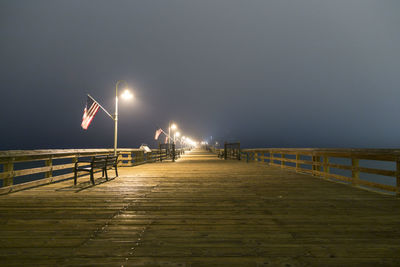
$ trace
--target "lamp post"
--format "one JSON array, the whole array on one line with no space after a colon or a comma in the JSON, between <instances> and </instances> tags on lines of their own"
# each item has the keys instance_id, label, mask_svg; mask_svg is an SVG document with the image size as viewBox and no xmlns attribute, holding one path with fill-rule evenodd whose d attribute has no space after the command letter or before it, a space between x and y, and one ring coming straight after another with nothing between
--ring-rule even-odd
<instances>
[{"instance_id":1,"label":"lamp post","mask_svg":"<svg viewBox=\"0 0 400 267\"><path fill-rule=\"evenodd\" d=\"M116 91L115 105L115 109L114 120L115 124L114 139L114 156L118 155L117 154L117 145L118 127L118 91L120 83L125 83L127 86L127 82L124 80L118 80L116 84L115 93ZM125 90L125 91L122 95L123 98L128 99L130 99L134 96L127 90Z\"/></svg>"},{"instance_id":2,"label":"lamp post","mask_svg":"<svg viewBox=\"0 0 400 267\"><path fill-rule=\"evenodd\" d=\"M169 131L169 145L171 142L170 143L171 139L171 130L173 130L175 134L175 131L177 128L176 124L174 123L173 122L171 126L171 122L170 124ZM173 143L175 143L175 139L174 135L172 135L173 139L173 141L172 139Z\"/></svg>"}]
</instances>

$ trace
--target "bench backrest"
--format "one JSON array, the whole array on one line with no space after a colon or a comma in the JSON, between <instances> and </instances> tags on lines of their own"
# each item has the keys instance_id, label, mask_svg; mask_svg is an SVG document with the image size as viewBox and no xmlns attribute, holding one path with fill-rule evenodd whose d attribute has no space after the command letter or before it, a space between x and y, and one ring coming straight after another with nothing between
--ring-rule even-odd
<instances>
[{"instance_id":1,"label":"bench backrest","mask_svg":"<svg viewBox=\"0 0 400 267\"><path fill-rule=\"evenodd\" d=\"M106 163L107 159L107 156L94 156L93 158L92 156L91 164L92 168L103 168Z\"/></svg>"},{"instance_id":2,"label":"bench backrest","mask_svg":"<svg viewBox=\"0 0 400 267\"><path fill-rule=\"evenodd\" d=\"M109 166L116 166L118 162L118 157L119 155L116 156L112 155L108 155L107 158L106 165Z\"/></svg>"}]
</instances>

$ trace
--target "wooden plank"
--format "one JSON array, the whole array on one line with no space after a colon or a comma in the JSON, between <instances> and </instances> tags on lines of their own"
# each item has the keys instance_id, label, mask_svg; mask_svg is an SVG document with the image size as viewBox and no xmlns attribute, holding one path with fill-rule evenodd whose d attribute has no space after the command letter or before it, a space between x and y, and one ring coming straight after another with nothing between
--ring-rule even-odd
<instances>
[{"instance_id":1,"label":"wooden plank","mask_svg":"<svg viewBox=\"0 0 400 267\"><path fill-rule=\"evenodd\" d=\"M46 166L44 167L39 167L27 169L19 170L15 170L13 174L14 174L14 177L26 175L36 174L38 173L49 172L53 169L52 168L51 166Z\"/></svg>"},{"instance_id":2,"label":"wooden plank","mask_svg":"<svg viewBox=\"0 0 400 267\"><path fill-rule=\"evenodd\" d=\"M340 164L329 163L328 166L329 167L340 169L347 170L352 170L352 166Z\"/></svg>"},{"instance_id":3,"label":"wooden plank","mask_svg":"<svg viewBox=\"0 0 400 267\"><path fill-rule=\"evenodd\" d=\"M66 163L68 164L64 164L52 165L52 167L53 171L67 169L74 168L74 163Z\"/></svg>"},{"instance_id":4,"label":"wooden plank","mask_svg":"<svg viewBox=\"0 0 400 267\"><path fill-rule=\"evenodd\" d=\"M361 172L375 174L387 176L394 177L396 176L396 171L385 170L372 168L360 167L358 167L359 172Z\"/></svg>"},{"instance_id":5,"label":"wooden plank","mask_svg":"<svg viewBox=\"0 0 400 267\"><path fill-rule=\"evenodd\" d=\"M392 192L396 192L396 187L394 186L382 184L376 183L369 181L363 180L359 179L361 180L358 180L358 185L368 186L369 187L376 188Z\"/></svg>"}]
</instances>

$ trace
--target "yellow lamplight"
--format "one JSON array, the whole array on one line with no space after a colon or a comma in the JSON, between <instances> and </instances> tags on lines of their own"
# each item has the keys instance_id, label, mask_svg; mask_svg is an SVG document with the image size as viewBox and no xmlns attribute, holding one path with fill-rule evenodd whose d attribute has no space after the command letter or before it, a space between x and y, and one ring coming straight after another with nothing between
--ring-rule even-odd
<instances>
[{"instance_id":1,"label":"yellow lamplight","mask_svg":"<svg viewBox=\"0 0 400 267\"><path fill-rule=\"evenodd\" d=\"M132 93L127 89L121 94L121 96L122 98L126 100L129 100L133 98L134 97Z\"/></svg>"}]
</instances>

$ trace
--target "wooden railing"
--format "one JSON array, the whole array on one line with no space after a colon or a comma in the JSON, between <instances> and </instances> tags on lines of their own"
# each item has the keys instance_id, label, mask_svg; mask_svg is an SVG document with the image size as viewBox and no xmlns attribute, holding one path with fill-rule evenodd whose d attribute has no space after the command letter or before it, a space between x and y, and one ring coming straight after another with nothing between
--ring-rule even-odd
<instances>
[{"instance_id":1,"label":"wooden railing","mask_svg":"<svg viewBox=\"0 0 400 267\"><path fill-rule=\"evenodd\" d=\"M259 149L241 149L241 157L243 161L251 162L251 161L267 163L271 165L294 170L298 172L306 173L329 179L337 180L358 186L393 192L400 196L400 150L392 149L296 149L276 148L266 149L263 148Z\"/></svg>"},{"instance_id":2,"label":"wooden railing","mask_svg":"<svg viewBox=\"0 0 400 267\"><path fill-rule=\"evenodd\" d=\"M113 153L113 149L62 149L60 150L22 150L0 151L0 194L3 194L45 184L53 183L59 181L73 178L73 170L75 162L81 158L88 158L98 155L105 155ZM161 154L157 148L151 152L147 153L140 149L117 149L120 155L119 162L119 166L133 166L145 163L158 161L167 159L170 155ZM183 152L179 150L178 152L179 156Z\"/></svg>"},{"instance_id":3,"label":"wooden railing","mask_svg":"<svg viewBox=\"0 0 400 267\"><path fill-rule=\"evenodd\" d=\"M241 159L240 146L240 142L236 142L234 143L225 143L224 146L224 154L223 152L224 159L235 159L239 160Z\"/></svg>"}]
</instances>

